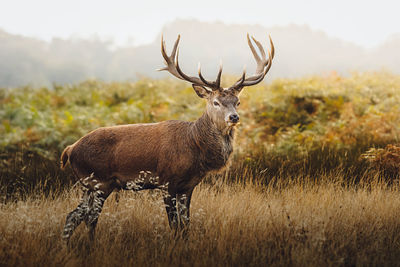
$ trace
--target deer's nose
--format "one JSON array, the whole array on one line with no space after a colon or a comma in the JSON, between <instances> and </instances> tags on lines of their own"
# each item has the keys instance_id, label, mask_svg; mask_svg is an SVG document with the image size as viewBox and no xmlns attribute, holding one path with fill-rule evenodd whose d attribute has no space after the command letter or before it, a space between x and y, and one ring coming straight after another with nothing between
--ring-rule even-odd
<instances>
[{"instance_id":1,"label":"deer's nose","mask_svg":"<svg viewBox=\"0 0 400 267\"><path fill-rule=\"evenodd\" d=\"M236 114L232 114L229 116L229 120L234 123L237 123L239 120L239 116Z\"/></svg>"}]
</instances>

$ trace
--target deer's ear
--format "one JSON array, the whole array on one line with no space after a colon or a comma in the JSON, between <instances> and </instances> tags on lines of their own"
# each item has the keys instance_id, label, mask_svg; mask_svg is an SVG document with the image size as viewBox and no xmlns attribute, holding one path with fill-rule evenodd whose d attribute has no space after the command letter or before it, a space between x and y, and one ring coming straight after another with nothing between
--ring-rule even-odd
<instances>
[{"instance_id":1,"label":"deer's ear","mask_svg":"<svg viewBox=\"0 0 400 267\"><path fill-rule=\"evenodd\" d=\"M198 96L202 98L207 98L209 96L210 92L211 91L208 91L205 87L198 85L192 84L192 86Z\"/></svg>"}]
</instances>

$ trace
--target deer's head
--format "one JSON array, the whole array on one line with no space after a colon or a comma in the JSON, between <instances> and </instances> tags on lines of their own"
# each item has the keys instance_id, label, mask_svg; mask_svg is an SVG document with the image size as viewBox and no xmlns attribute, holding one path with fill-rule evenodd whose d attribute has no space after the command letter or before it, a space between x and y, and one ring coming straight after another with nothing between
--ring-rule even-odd
<instances>
[{"instance_id":1,"label":"deer's head","mask_svg":"<svg viewBox=\"0 0 400 267\"><path fill-rule=\"evenodd\" d=\"M239 95L242 89L247 86L251 86L260 83L264 78L271 66L274 55L274 46L270 37L271 52L268 49L268 60L262 45L253 37L251 37L254 42L260 51L260 56L256 51L248 34L247 35L248 44L257 63L256 73L250 77L246 77L246 73L244 69L242 76L231 86L227 88L223 88L220 84L222 71L222 64L221 64L215 81L209 81L204 78L201 72L200 63L198 70L198 77L188 76L180 69L178 58L179 55L178 46L180 38L179 34L174 46L171 55L168 56L165 49L165 43L161 37L161 50L166 66L159 70L166 70L179 79L187 81L191 83L193 88L198 96L207 100L207 114L218 128L222 130L226 128L235 126L239 121L239 116L237 112L237 108L240 104Z\"/></svg>"}]
</instances>

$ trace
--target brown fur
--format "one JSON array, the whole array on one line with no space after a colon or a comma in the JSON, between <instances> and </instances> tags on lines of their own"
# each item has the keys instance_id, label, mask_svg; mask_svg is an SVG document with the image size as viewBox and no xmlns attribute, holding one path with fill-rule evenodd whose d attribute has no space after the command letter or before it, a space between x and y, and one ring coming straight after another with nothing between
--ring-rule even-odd
<instances>
[{"instance_id":1,"label":"brown fur","mask_svg":"<svg viewBox=\"0 0 400 267\"><path fill-rule=\"evenodd\" d=\"M150 171L153 176L159 176L159 184L168 184L169 194L186 193L193 189L207 172L220 169L225 166L232 151L233 128L225 135L215 127L206 112L201 118L194 122L174 121L167 121L151 124L136 124L99 128L86 135L73 144L65 149L61 156L62 168L65 168L68 159L78 179L84 179L93 173L96 178L103 182L114 179L118 180L118 183L124 185L128 182L136 179L142 171ZM117 187L113 182L110 186Z\"/></svg>"}]
</instances>

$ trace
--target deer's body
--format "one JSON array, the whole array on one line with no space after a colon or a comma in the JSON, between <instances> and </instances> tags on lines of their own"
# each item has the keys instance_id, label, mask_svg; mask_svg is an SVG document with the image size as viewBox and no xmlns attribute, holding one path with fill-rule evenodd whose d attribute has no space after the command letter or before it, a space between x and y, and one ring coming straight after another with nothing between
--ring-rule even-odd
<instances>
[{"instance_id":1,"label":"deer's body","mask_svg":"<svg viewBox=\"0 0 400 267\"><path fill-rule=\"evenodd\" d=\"M85 188L81 202L76 209L68 214L64 229L63 236L67 241L79 224L84 220L90 231L90 235L93 239L94 231L105 200L116 189L137 190L161 188L169 193L164 197L169 224L174 229L182 228L186 231L189 220L189 212L192 193L195 187L208 172L220 170L226 166L233 149L234 129L239 120L236 109L239 104L239 94L243 87L253 85L262 81L271 66L274 53L273 45L271 40L272 51L267 59L261 44L253 38L261 54L261 59L255 50L248 35L248 42L251 50L257 62L256 74L247 78L244 71L242 76L233 86L224 89L220 85L222 65L219 70L216 81L212 82L205 80L199 68L199 78L185 75L179 67L177 49L179 37L175 43L172 53L169 57L165 51L165 45L162 41L162 53L167 66L162 70L167 70L177 78L191 82L194 89L198 96L207 100L207 107L202 116L194 122L176 121L166 121L158 123L144 124L134 124L100 128L89 133L65 149L61 156L61 165L63 169L69 162L76 177Z\"/></svg>"},{"instance_id":2,"label":"deer's body","mask_svg":"<svg viewBox=\"0 0 400 267\"><path fill-rule=\"evenodd\" d=\"M187 193L194 187L207 172L223 168L226 164L233 149L232 145L234 128L227 129L225 134L216 128L206 113L195 122L177 121L166 121L158 123L144 124L134 124L100 128L84 136L72 145L67 147L62 157L63 167L69 161L76 176L80 179L88 177L93 173L99 183L113 183L109 188L118 187L125 187L128 182L137 181L142 171L151 172L151 177L160 177L157 181L159 185L168 184L169 194ZM149 188L153 186L150 181L144 181L143 187Z\"/></svg>"}]
</instances>

